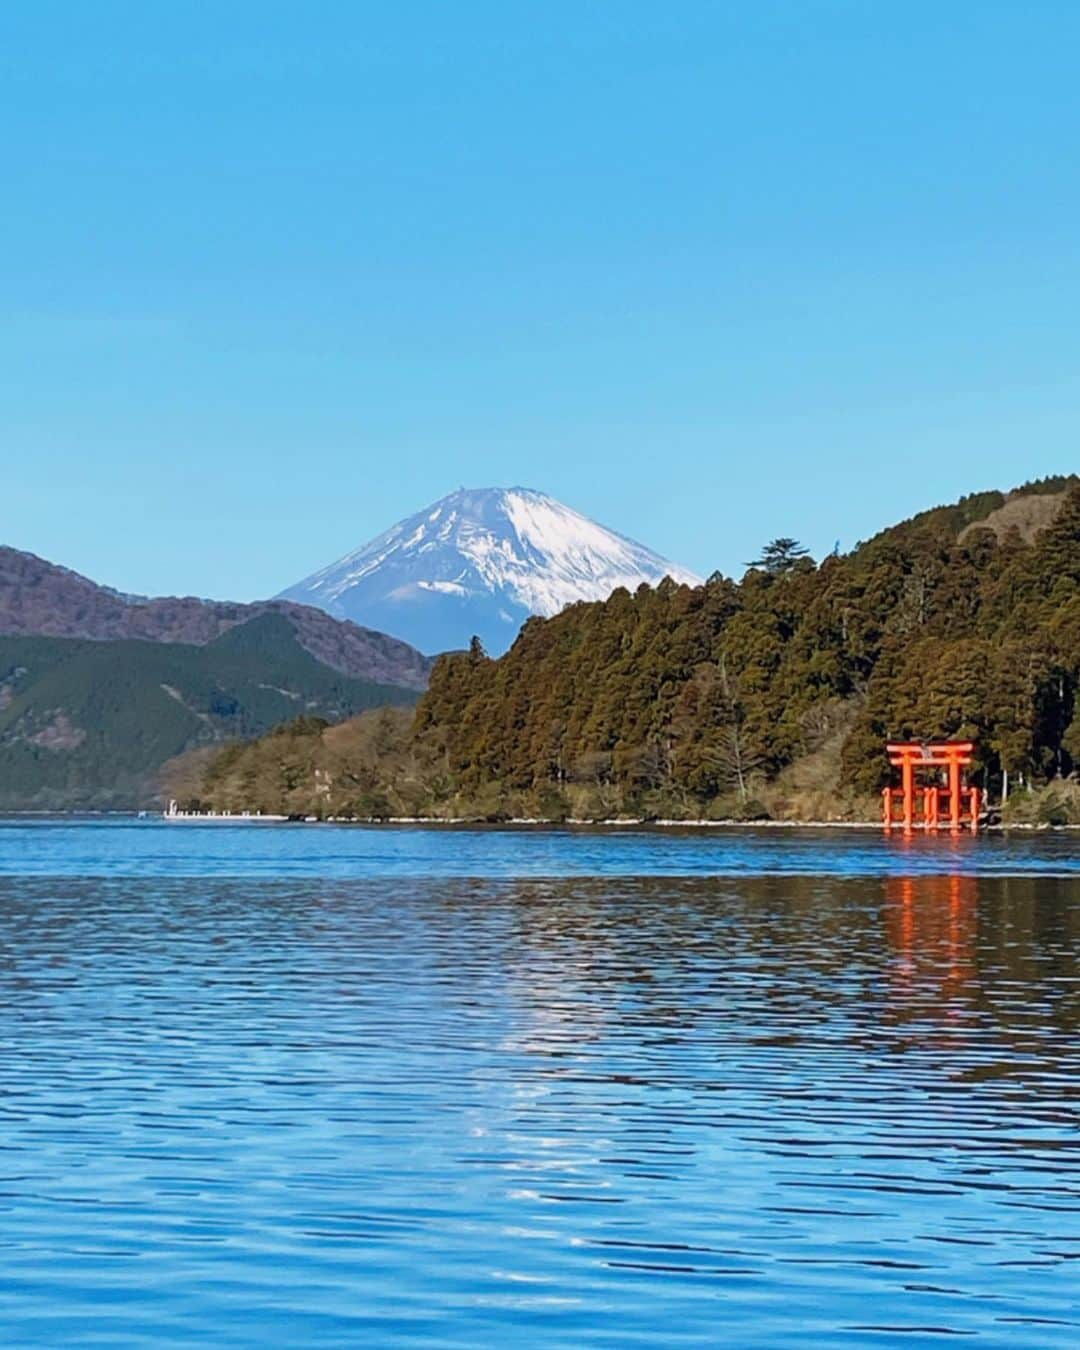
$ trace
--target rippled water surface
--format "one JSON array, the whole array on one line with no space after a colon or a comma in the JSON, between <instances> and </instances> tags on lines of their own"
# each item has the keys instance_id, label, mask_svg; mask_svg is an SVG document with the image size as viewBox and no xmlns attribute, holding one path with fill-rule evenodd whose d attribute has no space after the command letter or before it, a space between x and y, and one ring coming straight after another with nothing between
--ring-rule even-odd
<instances>
[{"instance_id":1,"label":"rippled water surface","mask_svg":"<svg viewBox=\"0 0 1080 1350\"><path fill-rule=\"evenodd\" d=\"M966 1337L982 1347L1080 1345L1076 1147L1078 835L916 842L820 832L594 833L0 822L0 1338L6 1344L594 1346L920 1345Z\"/></svg>"}]
</instances>

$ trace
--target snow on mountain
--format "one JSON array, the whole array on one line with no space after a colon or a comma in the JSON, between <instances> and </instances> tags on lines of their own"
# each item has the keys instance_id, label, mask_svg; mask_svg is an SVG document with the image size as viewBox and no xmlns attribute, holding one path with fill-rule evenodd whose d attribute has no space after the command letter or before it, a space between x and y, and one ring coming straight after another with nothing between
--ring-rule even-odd
<instances>
[{"instance_id":1,"label":"snow on mountain","mask_svg":"<svg viewBox=\"0 0 1080 1350\"><path fill-rule=\"evenodd\" d=\"M701 578L635 542L601 526L545 494L525 488L459 490L395 526L366 545L283 592L280 597L316 606L339 618L347 618L398 636L429 653L466 646L471 635L478 634L491 654L499 654L509 646L523 621L532 614L550 616L575 601L604 599L621 585L633 590L643 582L654 585L667 575L678 581L697 586Z\"/></svg>"}]
</instances>

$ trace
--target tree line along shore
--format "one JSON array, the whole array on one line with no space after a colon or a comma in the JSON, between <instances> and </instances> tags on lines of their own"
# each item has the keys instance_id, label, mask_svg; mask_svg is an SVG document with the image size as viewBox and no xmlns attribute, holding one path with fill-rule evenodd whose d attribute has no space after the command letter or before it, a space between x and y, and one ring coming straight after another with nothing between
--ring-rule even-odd
<instances>
[{"instance_id":1,"label":"tree line along shore","mask_svg":"<svg viewBox=\"0 0 1080 1350\"><path fill-rule=\"evenodd\" d=\"M169 766L164 787L184 808L342 819L527 820L874 820L889 769L883 746L888 739L970 738L978 744L977 777L1008 822L1052 825L1080 823L1080 479L1072 476L1034 482L1010 493L979 493L889 528L850 552L815 563L791 540L776 540L738 581L716 573L700 588L662 582L527 622L509 653L493 661L479 645L440 657L416 708L382 708L336 724L303 716L256 740L198 752Z\"/></svg>"}]
</instances>

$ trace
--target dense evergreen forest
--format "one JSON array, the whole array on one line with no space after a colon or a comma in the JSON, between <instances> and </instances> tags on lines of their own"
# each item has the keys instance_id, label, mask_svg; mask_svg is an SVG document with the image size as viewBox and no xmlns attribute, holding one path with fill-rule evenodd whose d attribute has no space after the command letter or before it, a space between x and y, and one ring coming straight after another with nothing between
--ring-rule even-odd
<instances>
[{"instance_id":1,"label":"dense evergreen forest","mask_svg":"<svg viewBox=\"0 0 1080 1350\"><path fill-rule=\"evenodd\" d=\"M875 795L889 773L882 746L887 738L971 737L979 743L979 778L996 797L1009 782L1017 811L1026 787L1059 784L1056 812L1066 819L1078 794L1066 785L1080 765L1080 478L1036 482L1009 494L981 493L892 527L846 554L815 564L793 540L775 540L739 581L717 574L696 590L669 582L569 607L551 620L530 619L507 655L492 661L479 646L440 658L415 715L383 711L333 729L309 720L247 747L230 747L186 790L187 798L222 809L255 808L349 815L608 817L862 817L876 812Z\"/></svg>"}]
</instances>

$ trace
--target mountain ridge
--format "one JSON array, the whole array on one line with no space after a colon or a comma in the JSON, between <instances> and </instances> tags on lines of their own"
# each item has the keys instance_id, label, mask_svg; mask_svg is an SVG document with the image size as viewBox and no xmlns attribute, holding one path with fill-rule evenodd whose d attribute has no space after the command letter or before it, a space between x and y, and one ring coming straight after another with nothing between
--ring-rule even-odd
<instances>
[{"instance_id":1,"label":"mountain ridge","mask_svg":"<svg viewBox=\"0 0 1080 1350\"><path fill-rule=\"evenodd\" d=\"M425 687L432 662L400 639L329 615L322 609L277 599L250 603L206 600L194 597L157 597L128 596L103 586L73 570L24 551L0 545L0 636L73 638L96 641L129 640L206 645L230 629L267 613L283 614L296 633L301 646L319 662L347 676L419 691Z\"/></svg>"}]
</instances>

